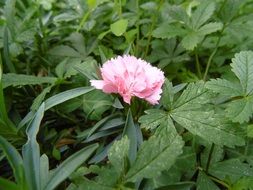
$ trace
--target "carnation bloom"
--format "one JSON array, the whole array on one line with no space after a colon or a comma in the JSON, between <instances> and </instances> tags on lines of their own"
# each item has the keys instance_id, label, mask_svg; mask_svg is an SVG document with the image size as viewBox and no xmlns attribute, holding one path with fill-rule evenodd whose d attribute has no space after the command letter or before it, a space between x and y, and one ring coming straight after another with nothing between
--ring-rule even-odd
<instances>
[{"instance_id":1,"label":"carnation bloom","mask_svg":"<svg viewBox=\"0 0 253 190\"><path fill-rule=\"evenodd\" d=\"M157 104L161 96L162 90L161 88L164 82L164 73L159 69L150 65L150 64L145 61L141 59L137 59L136 57L128 55L120 56L113 59L111 59L104 63L101 69L101 75L103 80L91 80L91 85L98 89L102 89L106 93L117 93L121 95L126 103L130 104L131 98L135 96L145 100L152 104Z\"/></svg>"}]
</instances>

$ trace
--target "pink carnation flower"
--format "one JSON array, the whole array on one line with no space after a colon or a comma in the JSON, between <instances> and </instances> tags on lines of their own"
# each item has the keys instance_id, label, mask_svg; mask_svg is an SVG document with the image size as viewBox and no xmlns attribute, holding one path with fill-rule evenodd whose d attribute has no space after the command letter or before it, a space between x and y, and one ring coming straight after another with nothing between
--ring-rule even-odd
<instances>
[{"instance_id":1,"label":"pink carnation flower","mask_svg":"<svg viewBox=\"0 0 253 190\"><path fill-rule=\"evenodd\" d=\"M104 63L101 69L101 75L103 80L91 80L91 85L98 89L102 89L106 93L117 93L121 95L126 103L130 104L131 98L135 96L145 100L152 104L157 104L161 96L162 90L161 88L164 82L164 73L159 69L150 65L150 64L145 61L141 59L137 59L135 56L124 55L123 57L119 56Z\"/></svg>"}]
</instances>

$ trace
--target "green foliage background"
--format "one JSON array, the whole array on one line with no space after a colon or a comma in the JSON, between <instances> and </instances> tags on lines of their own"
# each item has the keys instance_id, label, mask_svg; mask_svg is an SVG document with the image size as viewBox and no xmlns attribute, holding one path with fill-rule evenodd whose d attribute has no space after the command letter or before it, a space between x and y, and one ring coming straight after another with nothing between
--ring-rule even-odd
<instances>
[{"instance_id":1,"label":"green foliage background","mask_svg":"<svg viewBox=\"0 0 253 190\"><path fill-rule=\"evenodd\" d=\"M48 190L59 189L76 190L81 189L98 190L128 190L132 189L149 190L225 190L253 190L253 126L252 122L253 102L253 0L67 0L1 0L0 6L0 189L17 190ZM129 107L119 96L106 94L91 87L89 81L100 77L99 68L107 59L124 54L130 54L141 58L162 69L166 76L160 105L152 106L141 100L133 99Z\"/></svg>"}]
</instances>

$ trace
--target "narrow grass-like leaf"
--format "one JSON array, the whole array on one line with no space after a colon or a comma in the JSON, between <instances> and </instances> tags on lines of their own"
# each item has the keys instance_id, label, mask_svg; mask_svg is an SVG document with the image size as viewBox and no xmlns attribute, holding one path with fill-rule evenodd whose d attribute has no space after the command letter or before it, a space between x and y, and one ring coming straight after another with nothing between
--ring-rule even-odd
<instances>
[{"instance_id":1,"label":"narrow grass-like leaf","mask_svg":"<svg viewBox=\"0 0 253 190\"><path fill-rule=\"evenodd\" d=\"M2 75L3 71L2 69L2 65L1 52L0 55L0 115L5 123L8 119L8 117L5 105L5 100L3 91L2 82Z\"/></svg>"},{"instance_id":2,"label":"narrow grass-like leaf","mask_svg":"<svg viewBox=\"0 0 253 190\"><path fill-rule=\"evenodd\" d=\"M73 154L73 155L68 158L53 171L52 176L47 183L43 189L46 190L52 190L54 189L64 180L78 167L90 157L93 152L97 149L98 145L99 144L93 144L91 145L86 147Z\"/></svg>"},{"instance_id":3,"label":"narrow grass-like leaf","mask_svg":"<svg viewBox=\"0 0 253 190\"><path fill-rule=\"evenodd\" d=\"M75 98L84 94L88 92L89 92L95 88L91 87L79 87L81 88L77 88L65 91L55 95L49 98L45 101L45 111L55 106L73 98ZM29 123L34 116L34 111L32 111L28 113L19 124L18 126L19 130L21 128L28 123Z\"/></svg>"},{"instance_id":4,"label":"narrow grass-like leaf","mask_svg":"<svg viewBox=\"0 0 253 190\"><path fill-rule=\"evenodd\" d=\"M137 132L135 123L134 123L132 114L130 108L127 115L127 116L123 133L123 137L125 134L128 138L130 143L129 148L129 159L131 164L133 163L136 158L137 152Z\"/></svg>"},{"instance_id":5,"label":"narrow grass-like leaf","mask_svg":"<svg viewBox=\"0 0 253 190\"><path fill-rule=\"evenodd\" d=\"M54 85L51 85L49 86L44 89L43 90L39 95L35 98L31 107L31 110L36 111L39 107L43 101L47 93L49 93Z\"/></svg>"},{"instance_id":6,"label":"narrow grass-like leaf","mask_svg":"<svg viewBox=\"0 0 253 190\"><path fill-rule=\"evenodd\" d=\"M31 75L16 74L12 73L7 73L9 74L3 74L2 83L3 81L3 88L5 88L11 86L18 86L31 85L35 85L39 84L48 83L52 84L56 82L57 80L57 78L53 77L39 77Z\"/></svg>"},{"instance_id":7,"label":"narrow grass-like leaf","mask_svg":"<svg viewBox=\"0 0 253 190\"><path fill-rule=\"evenodd\" d=\"M5 63L10 72L15 73L16 73L16 70L12 62L11 61L10 57L8 40L9 40L8 36L9 36L8 32L8 28L6 27L5 26L4 35L4 57Z\"/></svg>"},{"instance_id":8,"label":"narrow grass-like leaf","mask_svg":"<svg viewBox=\"0 0 253 190\"><path fill-rule=\"evenodd\" d=\"M0 147L3 151L11 166L13 170L14 176L17 183L18 184L19 184L23 187L25 186L23 186L25 183L25 178L24 174L23 161L18 151L5 139L1 136L0 137Z\"/></svg>"},{"instance_id":9,"label":"narrow grass-like leaf","mask_svg":"<svg viewBox=\"0 0 253 190\"><path fill-rule=\"evenodd\" d=\"M40 179L41 189L43 189L47 182L49 178L49 162L48 158L46 154L43 154L40 158Z\"/></svg>"},{"instance_id":10,"label":"narrow grass-like leaf","mask_svg":"<svg viewBox=\"0 0 253 190\"><path fill-rule=\"evenodd\" d=\"M238 78L240 81L241 85L243 89L244 95L252 94L253 92L253 51L242 51L242 52L235 54L235 58L232 59L232 65L231 63L232 69L232 70Z\"/></svg>"},{"instance_id":11,"label":"narrow grass-like leaf","mask_svg":"<svg viewBox=\"0 0 253 190\"><path fill-rule=\"evenodd\" d=\"M40 179L40 149L39 144L38 144L36 139L39 129L41 121L44 115L45 108L45 104L43 103L38 110L32 122L28 127L26 131L28 139L26 144L24 145L22 149L22 153L24 161L24 165L26 176L28 183L30 189L34 189L38 190L41 188Z\"/></svg>"},{"instance_id":12,"label":"narrow grass-like leaf","mask_svg":"<svg viewBox=\"0 0 253 190\"><path fill-rule=\"evenodd\" d=\"M69 90L66 91L58 94L51 97L45 101L45 110L47 110L59 104L71 99L82 95L93 90L95 88L91 87L79 87L81 88L77 88Z\"/></svg>"},{"instance_id":13,"label":"narrow grass-like leaf","mask_svg":"<svg viewBox=\"0 0 253 190\"><path fill-rule=\"evenodd\" d=\"M112 114L114 115L110 115L102 119L93 126L89 132L88 136L86 137L88 138L96 131L101 127L108 121L116 117L118 114Z\"/></svg>"}]
</instances>

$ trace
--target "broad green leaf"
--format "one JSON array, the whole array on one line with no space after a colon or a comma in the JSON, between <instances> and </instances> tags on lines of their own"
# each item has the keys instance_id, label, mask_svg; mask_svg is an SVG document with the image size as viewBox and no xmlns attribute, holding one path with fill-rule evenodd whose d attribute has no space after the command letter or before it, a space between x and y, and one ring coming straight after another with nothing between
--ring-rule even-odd
<instances>
[{"instance_id":1,"label":"broad green leaf","mask_svg":"<svg viewBox=\"0 0 253 190\"><path fill-rule=\"evenodd\" d=\"M200 35L195 31L190 31L183 37L182 41L182 45L185 49L189 50L193 50L197 45L203 38L204 37Z\"/></svg>"},{"instance_id":2,"label":"broad green leaf","mask_svg":"<svg viewBox=\"0 0 253 190\"><path fill-rule=\"evenodd\" d=\"M195 169L196 159L196 154L192 148L193 147L185 146L183 148L183 152L182 154L178 156L174 165L178 170L186 174L187 175L186 173L190 172L191 173ZM193 174L189 174L191 175Z\"/></svg>"},{"instance_id":3,"label":"broad green leaf","mask_svg":"<svg viewBox=\"0 0 253 190\"><path fill-rule=\"evenodd\" d=\"M24 161L24 167L27 180L29 188L32 189L40 189L41 185L40 176L40 149L39 144L38 144L36 139L39 129L41 121L44 115L45 108L45 104L43 103L38 110L33 120L29 126L27 127L26 131L28 139L26 143L22 148L22 154Z\"/></svg>"},{"instance_id":4,"label":"broad green leaf","mask_svg":"<svg viewBox=\"0 0 253 190\"><path fill-rule=\"evenodd\" d=\"M195 183L193 182L177 182L179 183L172 184L162 187L160 187L154 190L189 190L193 187L195 187Z\"/></svg>"},{"instance_id":5,"label":"broad green leaf","mask_svg":"<svg viewBox=\"0 0 253 190\"><path fill-rule=\"evenodd\" d=\"M2 81L3 85L3 89L4 88L11 86L17 86L30 85L34 85L46 83L50 83L52 84L56 82L57 80L57 78L53 77L40 77L29 75L17 74L9 73L7 74L3 74Z\"/></svg>"},{"instance_id":6,"label":"broad green leaf","mask_svg":"<svg viewBox=\"0 0 253 190\"><path fill-rule=\"evenodd\" d=\"M120 175L125 172L128 166L127 165L127 161L129 149L129 139L125 135L121 140L117 141L115 141L113 145L111 147L108 154L108 158L110 161L110 162L119 174Z\"/></svg>"},{"instance_id":7,"label":"broad green leaf","mask_svg":"<svg viewBox=\"0 0 253 190\"><path fill-rule=\"evenodd\" d=\"M137 157L134 163L128 172L126 176L126 181L135 181L142 178L150 178L155 177L159 175L161 171L167 170L172 166L176 159L182 152L182 148L184 144L182 138L178 135L172 122L164 122L157 130L155 134L142 144L138 152Z\"/></svg>"},{"instance_id":8,"label":"broad green leaf","mask_svg":"<svg viewBox=\"0 0 253 190\"><path fill-rule=\"evenodd\" d=\"M46 10L48 10L52 9L52 5L54 1L55 3L55 0L41 0L37 2Z\"/></svg>"},{"instance_id":9,"label":"broad green leaf","mask_svg":"<svg viewBox=\"0 0 253 190\"><path fill-rule=\"evenodd\" d=\"M64 78L64 74L66 71L66 63L67 65L68 58L65 59L58 64L55 68L55 72L58 78Z\"/></svg>"},{"instance_id":10,"label":"broad green leaf","mask_svg":"<svg viewBox=\"0 0 253 190\"><path fill-rule=\"evenodd\" d=\"M232 70L238 78L240 81L241 85L243 89L244 95L252 94L253 92L253 52L251 51L242 51L242 52L235 54L235 58L232 59L232 65L231 63L232 69Z\"/></svg>"},{"instance_id":11,"label":"broad green leaf","mask_svg":"<svg viewBox=\"0 0 253 190\"><path fill-rule=\"evenodd\" d=\"M215 184L204 172L200 171L198 175L197 182L197 190L220 190Z\"/></svg>"},{"instance_id":12,"label":"broad green leaf","mask_svg":"<svg viewBox=\"0 0 253 190\"><path fill-rule=\"evenodd\" d=\"M208 104L210 100L211 96L209 92L205 87L205 83L201 82L196 83L192 83L188 85L181 95L176 101L173 106L173 110L170 112L170 116L178 123L183 127L190 131L192 134L197 135L210 142L222 145L232 146L237 145L244 145L244 140L241 133L242 133L240 128L225 120L222 115L218 115L214 114L213 110L209 108Z\"/></svg>"},{"instance_id":13,"label":"broad green leaf","mask_svg":"<svg viewBox=\"0 0 253 190\"><path fill-rule=\"evenodd\" d=\"M18 185L11 181L0 177L0 187L1 189L12 190L21 190L22 187L18 186Z\"/></svg>"},{"instance_id":14,"label":"broad green leaf","mask_svg":"<svg viewBox=\"0 0 253 190\"><path fill-rule=\"evenodd\" d=\"M182 36L186 34L188 32L186 31L179 26L174 25L167 23L165 23L163 24L154 30L152 35L156 38L168 39L173 38L177 36Z\"/></svg>"},{"instance_id":15,"label":"broad green leaf","mask_svg":"<svg viewBox=\"0 0 253 190\"><path fill-rule=\"evenodd\" d=\"M59 45L61 46L57 46L51 49L49 52L50 55L59 56L66 57L81 58L82 58L82 55L74 49L69 46L63 45Z\"/></svg>"},{"instance_id":16,"label":"broad green leaf","mask_svg":"<svg viewBox=\"0 0 253 190\"><path fill-rule=\"evenodd\" d=\"M119 183L123 183L122 178L124 176L120 176L116 169L110 165L105 166L101 167L100 167L96 165L91 165L89 169L91 173L97 174L97 177L95 178L95 182L102 187L106 187L115 188L118 186L123 185Z\"/></svg>"},{"instance_id":17,"label":"broad green leaf","mask_svg":"<svg viewBox=\"0 0 253 190\"><path fill-rule=\"evenodd\" d=\"M225 155L225 147L220 145L219 147L219 145L215 145L214 147L213 145L212 156L212 157L210 161L210 165L214 164L215 163L223 160ZM202 151L201 158L201 164L203 167L207 165L208 159L212 146L211 142L210 144L209 142L205 147L204 151Z\"/></svg>"},{"instance_id":18,"label":"broad green leaf","mask_svg":"<svg viewBox=\"0 0 253 190\"><path fill-rule=\"evenodd\" d=\"M189 17L184 9L180 6L171 6L168 11L169 15L175 20L182 22L187 25L189 24Z\"/></svg>"},{"instance_id":19,"label":"broad green leaf","mask_svg":"<svg viewBox=\"0 0 253 190\"><path fill-rule=\"evenodd\" d=\"M166 79L164 84L163 87L163 91L162 96L160 101L160 105L161 104L168 110L172 108L172 105L174 96L174 92L172 83L168 80Z\"/></svg>"},{"instance_id":20,"label":"broad green leaf","mask_svg":"<svg viewBox=\"0 0 253 190\"><path fill-rule=\"evenodd\" d=\"M182 110L187 110L188 108L191 110L198 108L196 109L198 109L202 106L200 105L207 104L210 100L210 94L206 88L205 87L205 83L202 81L200 81L196 83L190 83L187 87L183 92L179 98L177 99L173 105L173 109Z\"/></svg>"},{"instance_id":21,"label":"broad green leaf","mask_svg":"<svg viewBox=\"0 0 253 190\"><path fill-rule=\"evenodd\" d=\"M158 64L158 67L162 69L169 65L173 64L174 63L181 63L190 60L190 58L188 54L182 46L182 45L177 42L176 38L171 38L173 39L165 40L161 40L157 39L152 41L152 48L151 55L148 56L148 61L152 63L156 62L160 62Z\"/></svg>"},{"instance_id":22,"label":"broad green leaf","mask_svg":"<svg viewBox=\"0 0 253 190\"><path fill-rule=\"evenodd\" d=\"M178 111L178 113L175 109L171 115L172 118L183 127L190 131L192 134L197 135L210 142L220 145L225 145L230 147L234 147L236 145L241 146L245 144L244 139L242 136L241 128L225 120L224 121L224 116L220 116L216 115L211 111L200 111L202 110L196 111L197 110Z\"/></svg>"},{"instance_id":23,"label":"broad green leaf","mask_svg":"<svg viewBox=\"0 0 253 190\"><path fill-rule=\"evenodd\" d=\"M99 144L92 144L80 150L69 157L62 163L53 171L52 176L47 182L43 189L46 190L52 190L54 189L63 181L78 167L90 157L93 152L97 149L98 145Z\"/></svg>"},{"instance_id":24,"label":"broad green leaf","mask_svg":"<svg viewBox=\"0 0 253 190\"><path fill-rule=\"evenodd\" d=\"M224 23L229 23L234 17L240 9L237 7L240 7L240 3L241 4L244 2L240 0L226 0L228 1L224 1L224 5L220 8L222 8L219 12L219 14L221 18Z\"/></svg>"},{"instance_id":25,"label":"broad green leaf","mask_svg":"<svg viewBox=\"0 0 253 190\"><path fill-rule=\"evenodd\" d=\"M207 24L206 24L202 26L198 29L198 34L204 36L212 33L222 29L223 26L222 23L212 22Z\"/></svg>"},{"instance_id":26,"label":"broad green leaf","mask_svg":"<svg viewBox=\"0 0 253 190\"><path fill-rule=\"evenodd\" d=\"M253 177L244 177L240 178L235 184L234 183L231 189L232 190L245 190L243 189L248 190L252 190L253 186Z\"/></svg>"},{"instance_id":27,"label":"broad green leaf","mask_svg":"<svg viewBox=\"0 0 253 190\"><path fill-rule=\"evenodd\" d=\"M212 79L206 83L206 88L207 88L215 92L223 95L224 96L233 97L237 96L241 96L242 94L242 88L239 83L235 82L231 82L225 79L221 79L217 78L219 79Z\"/></svg>"},{"instance_id":28,"label":"broad green leaf","mask_svg":"<svg viewBox=\"0 0 253 190\"><path fill-rule=\"evenodd\" d=\"M253 138L253 125L251 124L247 126L247 136L251 138Z\"/></svg>"},{"instance_id":29,"label":"broad green leaf","mask_svg":"<svg viewBox=\"0 0 253 190\"><path fill-rule=\"evenodd\" d=\"M76 190L81 190L85 189L92 190L115 190L115 188L114 187L110 187L96 182L91 180L86 179L82 179L84 180L79 184L78 184L76 188L73 189Z\"/></svg>"},{"instance_id":30,"label":"broad green leaf","mask_svg":"<svg viewBox=\"0 0 253 190\"><path fill-rule=\"evenodd\" d=\"M126 31L128 24L128 20L124 19L121 19L119 20L114 23L110 25L110 28L111 32L117 36L119 36L123 35Z\"/></svg>"},{"instance_id":31,"label":"broad green leaf","mask_svg":"<svg viewBox=\"0 0 253 190\"><path fill-rule=\"evenodd\" d=\"M155 11L157 8L157 3L155 2L150 1L152 2L147 2L140 5L140 8L144 9L146 11Z\"/></svg>"},{"instance_id":32,"label":"broad green leaf","mask_svg":"<svg viewBox=\"0 0 253 190\"><path fill-rule=\"evenodd\" d=\"M215 2L207 0L208 1L201 1L200 5L198 6L196 10L193 14L191 18L191 26L193 29L197 29L205 23L212 15L215 10Z\"/></svg>"},{"instance_id":33,"label":"broad green leaf","mask_svg":"<svg viewBox=\"0 0 253 190\"><path fill-rule=\"evenodd\" d=\"M25 176L24 171L23 162L22 158L19 153L15 147L9 143L6 139L1 136L0 137L0 148L6 156L7 159L9 163L13 170L14 176L17 183L18 184L23 188L25 187Z\"/></svg>"},{"instance_id":34,"label":"broad green leaf","mask_svg":"<svg viewBox=\"0 0 253 190\"><path fill-rule=\"evenodd\" d=\"M222 179L229 178L233 183L242 177L253 177L253 171L250 165L246 163L241 162L239 159L230 159L220 162L218 162L212 165L211 166L209 169L209 173L212 175L217 177L222 180Z\"/></svg>"},{"instance_id":35,"label":"broad green leaf","mask_svg":"<svg viewBox=\"0 0 253 190\"><path fill-rule=\"evenodd\" d=\"M141 116L138 121L142 124L141 125L142 128L153 129L159 126L162 122L168 118L168 113L164 112L166 111L155 109L145 110L146 115Z\"/></svg>"},{"instance_id":36,"label":"broad green leaf","mask_svg":"<svg viewBox=\"0 0 253 190\"><path fill-rule=\"evenodd\" d=\"M244 98L243 98L229 102L226 109L226 115L231 121L236 122L242 123L247 122L248 122L252 115L253 111L253 97L246 97Z\"/></svg>"}]
</instances>

